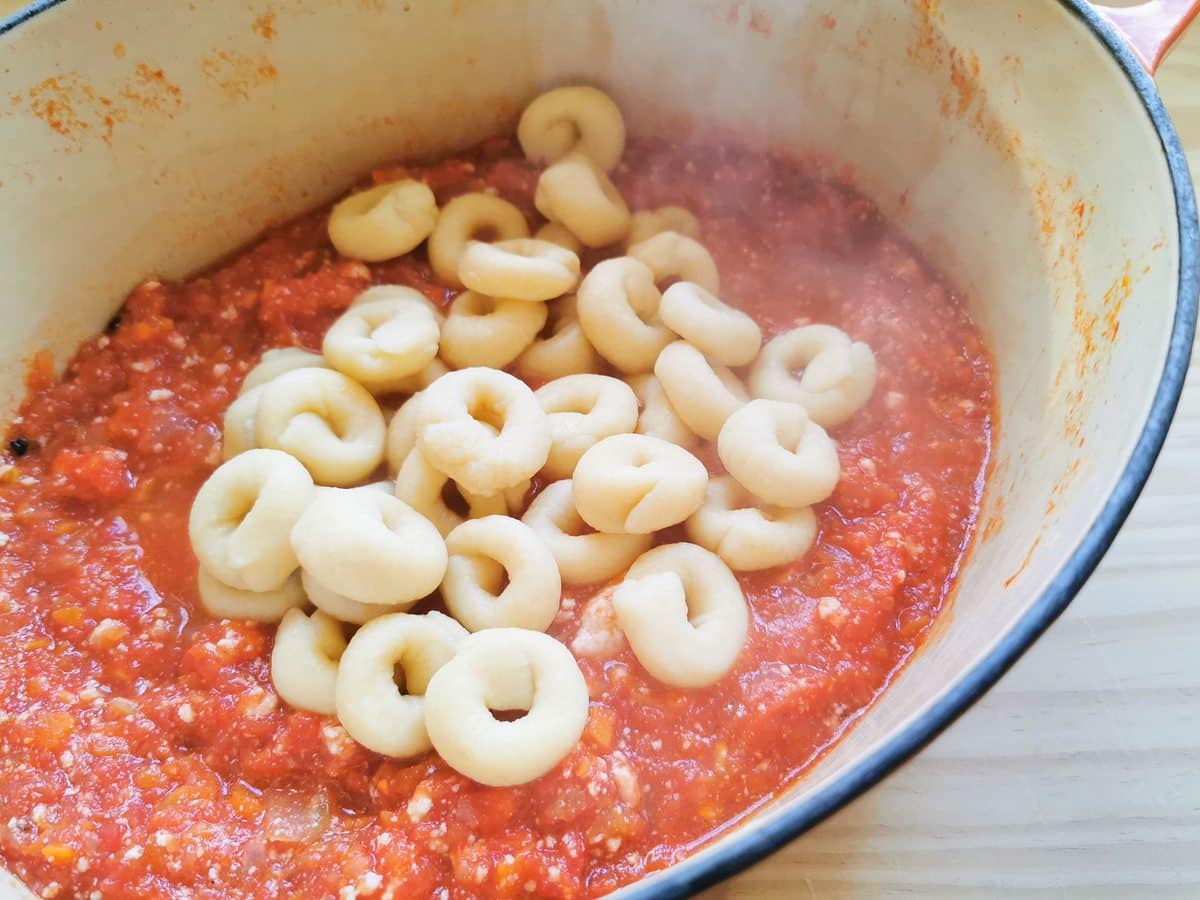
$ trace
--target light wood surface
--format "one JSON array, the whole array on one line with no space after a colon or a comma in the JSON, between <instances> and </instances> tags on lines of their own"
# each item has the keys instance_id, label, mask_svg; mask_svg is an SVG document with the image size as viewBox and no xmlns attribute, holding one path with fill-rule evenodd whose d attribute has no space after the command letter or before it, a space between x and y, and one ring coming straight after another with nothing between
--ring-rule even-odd
<instances>
[{"instance_id":1,"label":"light wood surface","mask_svg":"<svg viewBox=\"0 0 1200 900\"><path fill-rule=\"evenodd\" d=\"M1176 421L1148 486L1100 568L1067 612L994 690L914 760L865 796L762 864L706 894L704 900L933 897L1200 898L1200 361L1194 359ZM1160 69L1158 82L1187 150L1193 172L1200 173L1200 26L1198 22Z\"/></svg>"}]
</instances>

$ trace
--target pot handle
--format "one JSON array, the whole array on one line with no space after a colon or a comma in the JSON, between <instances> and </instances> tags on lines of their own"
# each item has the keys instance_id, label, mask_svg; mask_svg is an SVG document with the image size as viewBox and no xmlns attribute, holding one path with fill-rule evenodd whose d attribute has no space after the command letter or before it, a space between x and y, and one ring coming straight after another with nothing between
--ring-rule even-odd
<instances>
[{"instance_id":1,"label":"pot handle","mask_svg":"<svg viewBox=\"0 0 1200 900\"><path fill-rule=\"evenodd\" d=\"M1200 11L1200 0L1148 0L1139 4L1126 7L1112 7L1097 3L1092 4L1096 9L1122 36L1148 71L1153 74L1179 37Z\"/></svg>"}]
</instances>

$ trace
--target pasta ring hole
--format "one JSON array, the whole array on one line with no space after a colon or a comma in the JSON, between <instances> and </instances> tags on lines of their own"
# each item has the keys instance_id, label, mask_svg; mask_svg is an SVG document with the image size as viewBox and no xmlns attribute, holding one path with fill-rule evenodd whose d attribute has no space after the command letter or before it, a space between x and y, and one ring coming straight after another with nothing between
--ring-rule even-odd
<instances>
[{"instance_id":1,"label":"pasta ring hole","mask_svg":"<svg viewBox=\"0 0 1200 900\"><path fill-rule=\"evenodd\" d=\"M442 501L447 508L456 515L464 519L470 517L470 504L457 484L453 479L447 479L441 490L440 494Z\"/></svg>"},{"instance_id":2,"label":"pasta ring hole","mask_svg":"<svg viewBox=\"0 0 1200 900\"><path fill-rule=\"evenodd\" d=\"M524 718L529 714L529 710L523 708L507 709L493 709L489 706L489 711L494 719L499 722L513 722L518 721Z\"/></svg>"},{"instance_id":3,"label":"pasta ring hole","mask_svg":"<svg viewBox=\"0 0 1200 900\"><path fill-rule=\"evenodd\" d=\"M394 663L393 668L392 680L400 694L404 695L409 693L407 689L407 679L402 660Z\"/></svg>"},{"instance_id":4,"label":"pasta ring hole","mask_svg":"<svg viewBox=\"0 0 1200 900\"><path fill-rule=\"evenodd\" d=\"M506 419L505 411L498 407L492 398L487 396L476 396L468 407L468 413L474 420L491 428L497 433L503 430Z\"/></svg>"}]
</instances>

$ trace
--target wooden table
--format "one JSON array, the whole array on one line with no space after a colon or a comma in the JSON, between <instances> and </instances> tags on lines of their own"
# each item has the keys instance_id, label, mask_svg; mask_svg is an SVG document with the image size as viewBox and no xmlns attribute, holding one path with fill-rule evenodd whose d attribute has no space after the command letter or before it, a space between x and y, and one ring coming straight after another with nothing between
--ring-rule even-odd
<instances>
[{"instance_id":1,"label":"wooden table","mask_svg":"<svg viewBox=\"0 0 1200 900\"><path fill-rule=\"evenodd\" d=\"M706 899L941 897L1200 898L1200 358L1194 359L1175 424L1147 488L1103 564L1067 612L995 689L919 756L858 801L754 869L704 895ZM1159 71L1159 84L1188 152L1193 172L1200 173L1200 27L1194 27Z\"/></svg>"}]
</instances>

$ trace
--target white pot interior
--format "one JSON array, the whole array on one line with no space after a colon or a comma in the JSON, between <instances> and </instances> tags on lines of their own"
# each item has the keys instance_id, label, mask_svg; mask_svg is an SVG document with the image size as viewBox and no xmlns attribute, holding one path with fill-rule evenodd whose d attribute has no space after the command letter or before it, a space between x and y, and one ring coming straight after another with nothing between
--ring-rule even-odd
<instances>
[{"instance_id":1,"label":"white pot interior","mask_svg":"<svg viewBox=\"0 0 1200 900\"><path fill-rule=\"evenodd\" d=\"M47 346L61 359L105 321L130 287L146 276L181 278L238 247L267 225L323 202L384 159L447 153L511 126L519 109L539 88L566 81L594 82L613 91L637 133L676 133L720 123L758 142L849 163L856 183L963 289L996 357L1000 422L993 472L976 542L954 600L924 650L845 740L749 829L832 782L925 710L998 642L1029 607L1090 526L1131 453L1160 375L1174 309L1178 246L1173 193L1158 138L1132 86L1083 22L1054 0L1020 0L999 4L757 0L753 3L530 0L525 3L293 4L220 0L197 6L108 1L57 6L0 38L6 86L16 100L0 119L0 302L5 319L0 394L11 409L30 353Z\"/></svg>"}]
</instances>

